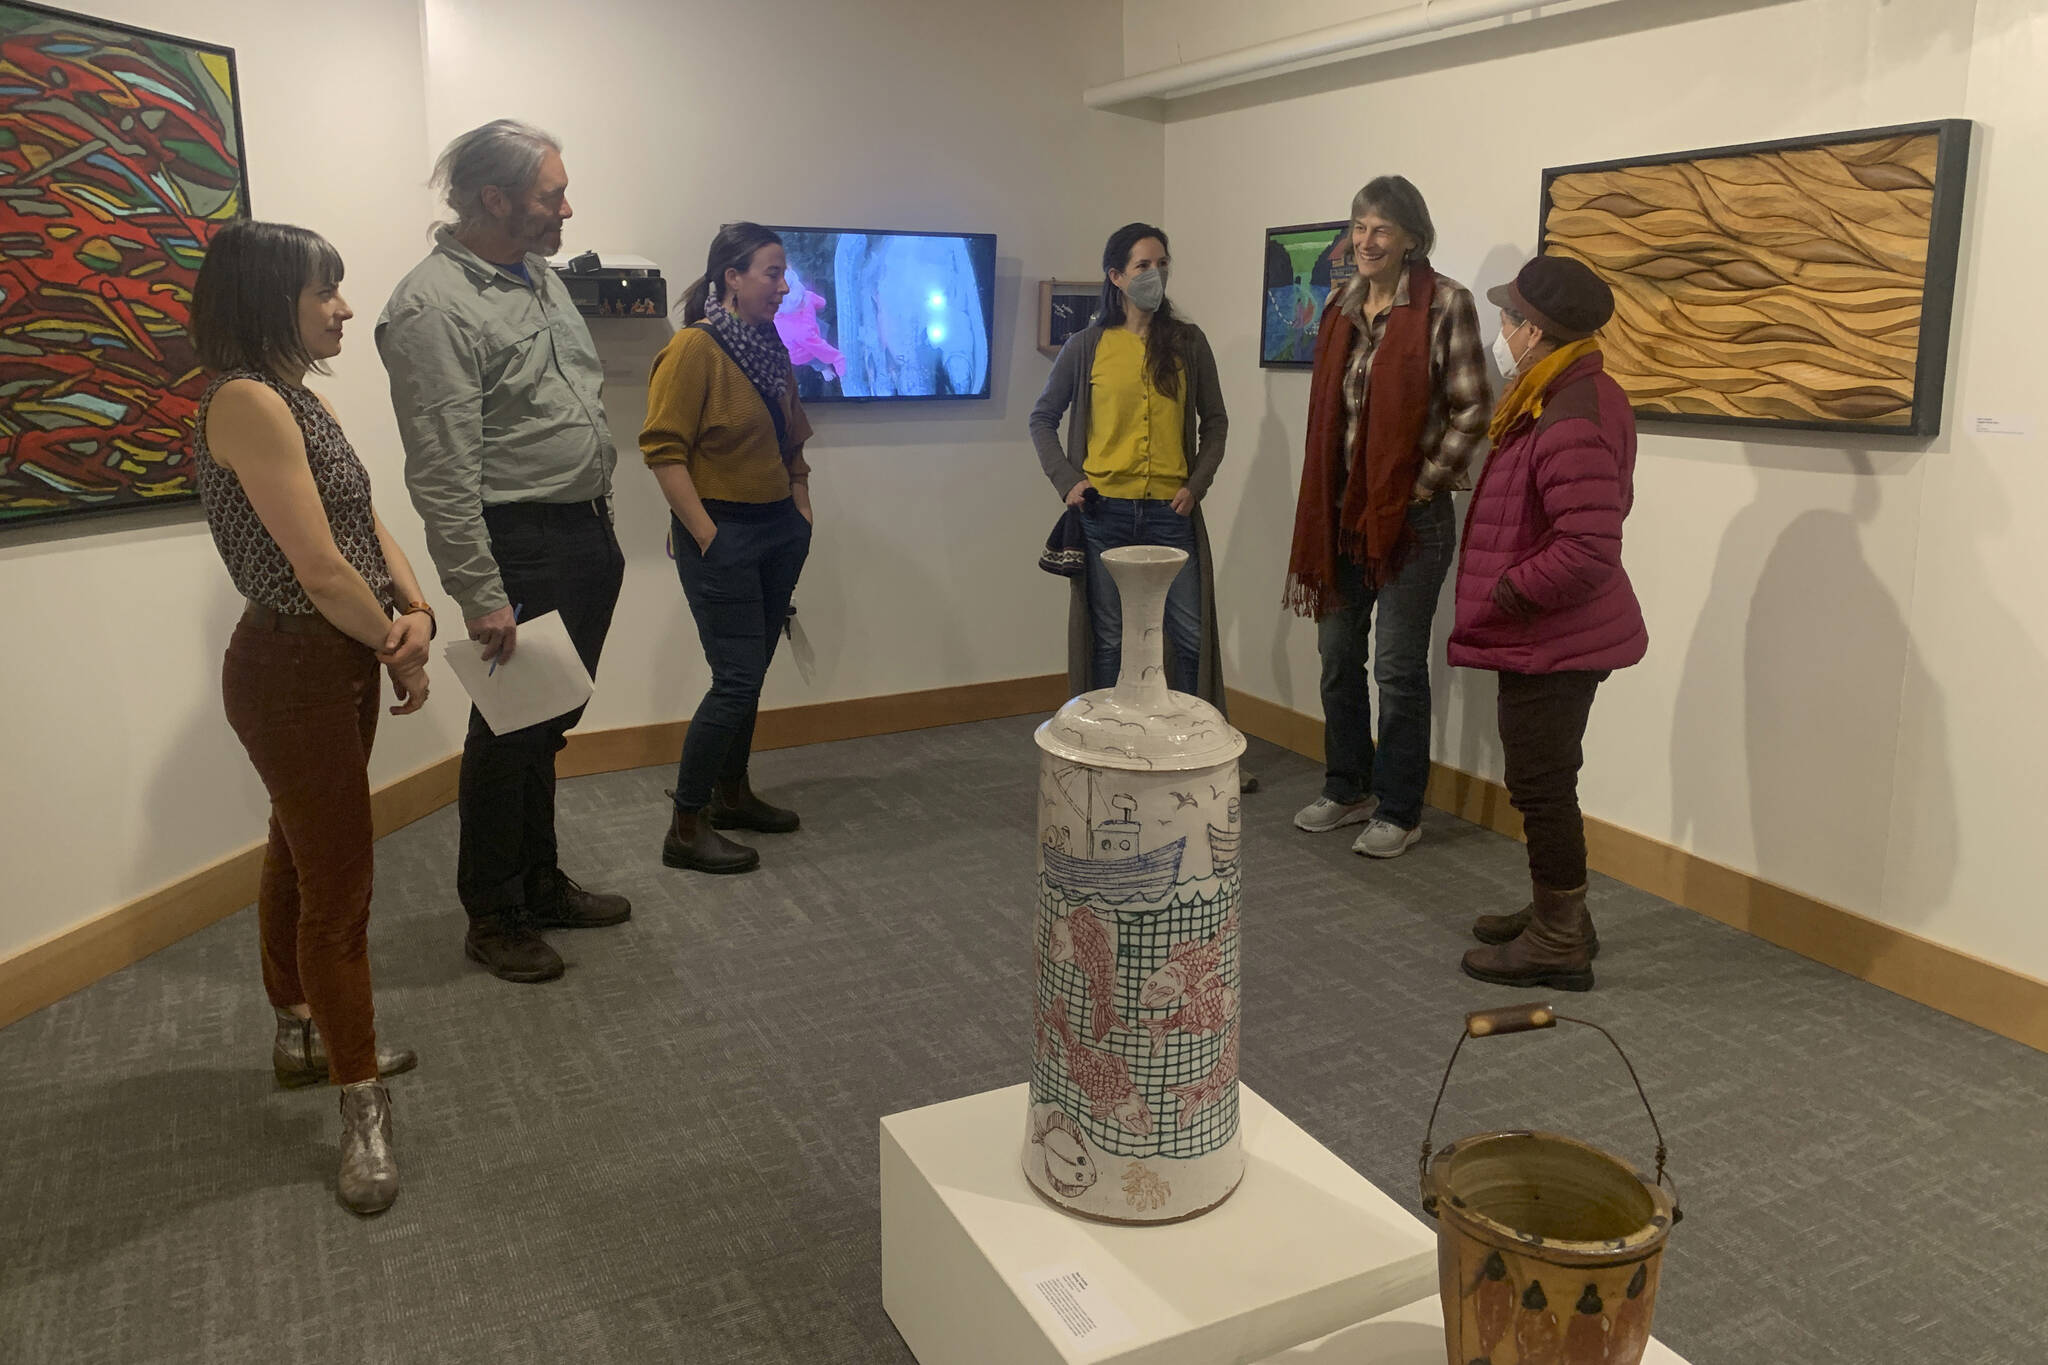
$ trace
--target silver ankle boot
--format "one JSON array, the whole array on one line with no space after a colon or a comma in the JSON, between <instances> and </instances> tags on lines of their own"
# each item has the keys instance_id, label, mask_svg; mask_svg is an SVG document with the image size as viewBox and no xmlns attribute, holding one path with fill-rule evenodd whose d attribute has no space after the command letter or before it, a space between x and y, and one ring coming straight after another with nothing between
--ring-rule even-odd
<instances>
[{"instance_id":1,"label":"silver ankle boot","mask_svg":"<svg viewBox=\"0 0 2048 1365\"><path fill-rule=\"evenodd\" d=\"M288 1009L276 1009L277 1029L273 1052L274 1071L279 1085L290 1090L329 1082L329 1058L325 1043L311 1019L301 1019ZM418 1063L418 1055L410 1049L386 1049L379 1046L376 1057L380 1079L412 1070Z\"/></svg>"},{"instance_id":2,"label":"silver ankle boot","mask_svg":"<svg viewBox=\"0 0 2048 1365\"><path fill-rule=\"evenodd\" d=\"M399 1176L392 1140L392 1120L389 1093L380 1082L372 1080L341 1086L342 1139L338 1191L339 1200L354 1213L365 1215L380 1213L392 1205L399 1195Z\"/></svg>"}]
</instances>

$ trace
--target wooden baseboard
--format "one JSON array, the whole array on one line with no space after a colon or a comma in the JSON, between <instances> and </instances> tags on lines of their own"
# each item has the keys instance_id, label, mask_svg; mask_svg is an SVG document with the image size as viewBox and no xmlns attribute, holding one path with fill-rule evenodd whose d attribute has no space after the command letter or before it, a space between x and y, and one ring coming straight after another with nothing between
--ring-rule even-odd
<instances>
[{"instance_id":1,"label":"wooden baseboard","mask_svg":"<svg viewBox=\"0 0 2048 1365\"><path fill-rule=\"evenodd\" d=\"M264 852L260 841L154 891L0 960L0 1028L153 953L254 901ZM756 748L769 749L1052 711L1067 698L1064 673L763 711L758 722ZM556 767L560 777L577 776L675 762L688 723L678 722L573 734ZM451 803L456 798L460 757L452 754L374 791L372 799L376 834L380 838Z\"/></svg>"},{"instance_id":2,"label":"wooden baseboard","mask_svg":"<svg viewBox=\"0 0 2048 1365\"><path fill-rule=\"evenodd\" d=\"M260 841L154 891L0 960L0 1027L13 1022L212 923L255 899L264 852ZM460 759L451 755L381 787L372 793L373 821L379 838L453 801Z\"/></svg>"},{"instance_id":3,"label":"wooden baseboard","mask_svg":"<svg viewBox=\"0 0 2048 1365\"><path fill-rule=\"evenodd\" d=\"M1589 865L1607 875L1946 1013L2048 1052L2048 983L1703 858L1611 822L1587 818ZM5 1026L222 918L254 900L263 852L258 843L0 961L0 1026ZM1065 675L1044 676L786 708L762 713L756 747L779 748L1053 710L1065 699ZM679 722L573 734L557 768L566 777L672 762L688 725ZM384 786L372 795L379 838L447 805L455 799L460 756L451 755ZM1521 823L1500 784L1442 765L1433 765L1427 800L1433 806L1510 837L1521 838ZM1232 690L1231 717L1242 730L1318 761L1322 758L1322 722L1268 700Z\"/></svg>"},{"instance_id":4,"label":"wooden baseboard","mask_svg":"<svg viewBox=\"0 0 2048 1365\"><path fill-rule=\"evenodd\" d=\"M2037 1049L2048 1051L2048 983L1707 859L1625 827L1590 816L1585 820L1589 866L1597 871L1925 1005ZM1512 838L1523 838L1522 823L1501 784L1440 764L1433 764L1426 799L1431 806ZM1323 755L1323 722L1262 698L1234 691L1229 694L1232 719L1241 730L1321 762Z\"/></svg>"},{"instance_id":5,"label":"wooden baseboard","mask_svg":"<svg viewBox=\"0 0 2048 1365\"><path fill-rule=\"evenodd\" d=\"M1026 714L1051 713L1068 699L1064 673L906 693L763 710L757 723L754 746L757 751L894 733ZM571 735L556 767L559 777L578 776L676 762L689 725L686 720Z\"/></svg>"}]
</instances>

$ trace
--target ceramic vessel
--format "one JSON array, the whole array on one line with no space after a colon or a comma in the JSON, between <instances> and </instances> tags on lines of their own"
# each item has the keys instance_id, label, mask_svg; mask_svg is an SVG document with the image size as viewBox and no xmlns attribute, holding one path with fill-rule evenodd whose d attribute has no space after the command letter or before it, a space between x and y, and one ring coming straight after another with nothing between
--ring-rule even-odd
<instances>
[{"instance_id":1,"label":"ceramic vessel","mask_svg":"<svg viewBox=\"0 0 2048 1365\"><path fill-rule=\"evenodd\" d=\"M1122 599L1123 651L1118 684L1075 697L1036 732L1042 761L1037 808L1040 837L1033 1015L1034 1055L1022 1169L1040 1195L1077 1215L1121 1223L1171 1222L1209 1211L1233 1193L1244 1171L1238 1123L1240 808L1237 762L1246 742L1210 704L1166 687L1163 654L1165 593L1187 555L1165 547L1132 547L1103 554Z\"/></svg>"},{"instance_id":2,"label":"ceramic vessel","mask_svg":"<svg viewBox=\"0 0 2048 1365\"><path fill-rule=\"evenodd\" d=\"M1649 1340L1665 1245L1680 1213L1662 1184L1664 1152L1660 1133L1656 1177L1641 1175L1624 1160L1593 1145L1555 1133L1519 1130L1476 1134L1432 1152L1426 1135L1422 1161L1423 1208L1439 1221L1439 1275L1449 1365L1638 1365ZM1546 1004L1481 1012L1468 1017L1466 1039L1553 1026L1558 1018Z\"/></svg>"}]
</instances>

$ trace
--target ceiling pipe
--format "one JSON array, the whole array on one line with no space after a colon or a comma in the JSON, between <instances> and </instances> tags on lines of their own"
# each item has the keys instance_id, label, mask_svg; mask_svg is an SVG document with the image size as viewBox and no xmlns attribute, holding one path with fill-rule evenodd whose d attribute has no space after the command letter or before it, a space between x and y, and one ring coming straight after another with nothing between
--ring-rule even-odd
<instances>
[{"instance_id":1,"label":"ceiling pipe","mask_svg":"<svg viewBox=\"0 0 2048 1365\"><path fill-rule=\"evenodd\" d=\"M1452 30L1517 13L1544 9L1547 5L1531 0L1424 0L1405 8L1149 72L1088 89L1083 96L1088 108L1109 109L1149 100L1164 100L1248 82L1286 69L1345 59L1386 44L1419 36L1434 42ZM1572 9L1590 8L1617 0L1580 0Z\"/></svg>"}]
</instances>

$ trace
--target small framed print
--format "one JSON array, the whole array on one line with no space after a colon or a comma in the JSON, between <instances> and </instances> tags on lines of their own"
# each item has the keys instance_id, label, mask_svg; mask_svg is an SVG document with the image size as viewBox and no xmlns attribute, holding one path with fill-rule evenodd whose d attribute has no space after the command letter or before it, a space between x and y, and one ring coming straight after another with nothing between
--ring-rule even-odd
<instances>
[{"instance_id":1,"label":"small framed print","mask_svg":"<svg viewBox=\"0 0 2048 1365\"><path fill-rule=\"evenodd\" d=\"M1069 281L1047 279L1040 282L1038 322L1038 350L1049 358L1056 357L1069 337L1089 326L1100 304L1102 285L1100 281Z\"/></svg>"},{"instance_id":2,"label":"small framed print","mask_svg":"<svg viewBox=\"0 0 2048 1365\"><path fill-rule=\"evenodd\" d=\"M1312 369L1318 326L1328 297L1356 272L1350 259L1349 220L1269 228L1265 235L1262 300L1260 366L1271 369Z\"/></svg>"}]
</instances>

